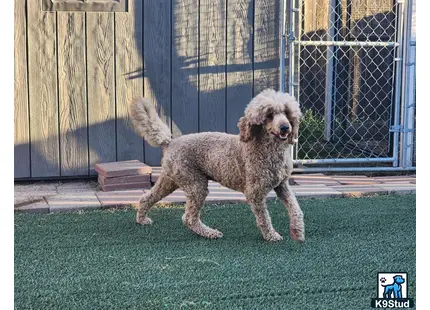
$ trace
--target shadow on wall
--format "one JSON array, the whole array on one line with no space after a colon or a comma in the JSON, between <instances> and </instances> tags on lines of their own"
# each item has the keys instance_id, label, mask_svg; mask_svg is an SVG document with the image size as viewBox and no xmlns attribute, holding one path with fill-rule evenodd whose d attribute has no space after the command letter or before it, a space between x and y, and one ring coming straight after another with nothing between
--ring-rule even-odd
<instances>
[{"instance_id":1,"label":"shadow on wall","mask_svg":"<svg viewBox=\"0 0 430 310\"><path fill-rule=\"evenodd\" d=\"M15 178L27 178L22 176L22 171L31 171L32 178L57 177L63 176L74 177L84 177L96 174L91 163L116 161L119 150L113 141L93 143L88 146L88 132L110 132L116 128L122 127L121 133L130 137L130 139L140 139L130 125L128 119L122 118L118 118L91 125L87 127L81 127L72 131L62 133L60 143L61 151L57 149L46 150L46 144L51 145L56 144L45 142L53 139L59 141L59 136L51 136L44 140L40 140L32 141L30 151L28 143L14 145L15 159ZM24 154L31 151L31 167L29 162L20 158L20 154ZM134 155L129 157L124 157L120 160L127 160L136 159ZM48 154L52 159L48 158L44 154ZM113 138L106 135L106 139ZM68 144L73 145L73 147L67 147ZM65 155L60 156L60 152Z\"/></svg>"}]
</instances>

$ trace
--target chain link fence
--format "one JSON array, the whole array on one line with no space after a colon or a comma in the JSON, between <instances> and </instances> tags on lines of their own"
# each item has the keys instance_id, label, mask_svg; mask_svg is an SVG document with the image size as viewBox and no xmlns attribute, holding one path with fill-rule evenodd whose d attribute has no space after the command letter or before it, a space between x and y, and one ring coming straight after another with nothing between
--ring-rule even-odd
<instances>
[{"instance_id":1,"label":"chain link fence","mask_svg":"<svg viewBox=\"0 0 430 310\"><path fill-rule=\"evenodd\" d=\"M297 163L305 165L326 164L352 164L364 166L394 167L398 166L399 140L403 130L401 123L401 80L402 68L404 7L401 2L390 0L284 0L286 57L289 63L280 64L288 69L284 80L287 90L298 99L304 114L298 143L295 148L293 155Z\"/></svg>"}]
</instances>

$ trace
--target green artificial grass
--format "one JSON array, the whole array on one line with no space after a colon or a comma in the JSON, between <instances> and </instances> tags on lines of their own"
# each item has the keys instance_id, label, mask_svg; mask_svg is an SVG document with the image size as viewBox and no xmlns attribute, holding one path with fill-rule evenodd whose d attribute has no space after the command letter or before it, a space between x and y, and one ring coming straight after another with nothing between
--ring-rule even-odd
<instances>
[{"instance_id":1,"label":"green artificial grass","mask_svg":"<svg viewBox=\"0 0 430 310\"><path fill-rule=\"evenodd\" d=\"M371 298L377 297L377 272L409 272L409 297L415 297L415 195L350 199L299 199L305 215L306 243L299 244L289 239L287 214L281 203L274 203L269 206L274 226L284 237L284 241L274 244L264 242L255 224L254 216L247 205L205 206L202 217L203 221L224 233L224 237L218 240L205 240L192 233L181 224L182 208L153 209L150 214L155 223L151 226L134 225L135 211L125 210L43 215L15 214L15 309L275 309L370 309Z\"/></svg>"}]
</instances>

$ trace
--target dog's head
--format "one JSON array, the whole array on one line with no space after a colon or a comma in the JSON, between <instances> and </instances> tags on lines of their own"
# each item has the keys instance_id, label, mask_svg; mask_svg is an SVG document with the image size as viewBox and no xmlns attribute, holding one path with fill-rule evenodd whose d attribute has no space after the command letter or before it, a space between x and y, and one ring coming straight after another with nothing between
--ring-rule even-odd
<instances>
[{"instance_id":1,"label":"dog's head","mask_svg":"<svg viewBox=\"0 0 430 310\"><path fill-rule=\"evenodd\" d=\"M293 144L297 141L299 125L302 115L298 103L293 97L286 93L278 92L268 88L256 96L248 105L245 110L245 115L239 121L238 126L240 130L240 138L242 142L247 142L253 139L259 135L266 135L277 142Z\"/></svg>"},{"instance_id":2,"label":"dog's head","mask_svg":"<svg viewBox=\"0 0 430 310\"><path fill-rule=\"evenodd\" d=\"M403 284L405 281L401 275L397 275L393 277L394 281L394 283L401 284Z\"/></svg>"}]
</instances>

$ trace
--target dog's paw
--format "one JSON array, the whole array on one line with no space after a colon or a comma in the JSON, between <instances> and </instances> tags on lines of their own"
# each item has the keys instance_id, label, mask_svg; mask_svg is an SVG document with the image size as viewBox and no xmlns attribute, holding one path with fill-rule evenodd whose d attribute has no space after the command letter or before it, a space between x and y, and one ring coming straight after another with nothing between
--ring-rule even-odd
<instances>
[{"instance_id":1,"label":"dog's paw","mask_svg":"<svg viewBox=\"0 0 430 310\"><path fill-rule=\"evenodd\" d=\"M209 228L206 226L202 226L204 225L197 227L190 227L192 231L203 237L211 239L217 239L222 237L223 235L223 233L215 229Z\"/></svg>"},{"instance_id":2,"label":"dog's paw","mask_svg":"<svg viewBox=\"0 0 430 310\"><path fill-rule=\"evenodd\" d=\"M275 231L271 232L268 235L264 236L264 239L267 241L271 242L275 242L282 241L283 239L283 238L280 234Z\"/></svg>"},{"instance_id":3,"label":"dog's paw","mask_svg":"<svg viewBox=\"0 0 430 310\"><path fill-rule=\"evenodd\" d=\"M223 233L215 229L210 229L205 232L205 237L212 239L217 239L223 237Z\"/></svg>"},{"instance_id":4,"label":"dog's paw","mask_svg":"<svg viewBox=\"0 0 430 310\"><path fill-rule=\"evenodd\" d=\"M305 236L303 231L298 229L290 229L290 235L291 239L300 242L304 242L305 240Z\"/></svg>"},{"instance_id":5,"label":"dog's paw","mask_svg":"<svg viewBox=\"0 0 430 310\"><path fill-rule=\"evenodd\" d=\"M136 223L142 225L150 225L154 222L148 217L137 217L136 219Z\"/></svg>"},{"instance_id":6,"label":"dog's paw","mask_svg":"<svg viewBox=\"0 0 430 310\"><path fill-rule=\"evenodd\" d=\"M213 239L221 238L223 236L222 232L219 231L215 229L211 228L204 224L199 220L190 223L190 221L186 219L185 214L182 218L182 219L184 223L190 230L199 235L206 238Z\"/></svg>"}]
</instances>

